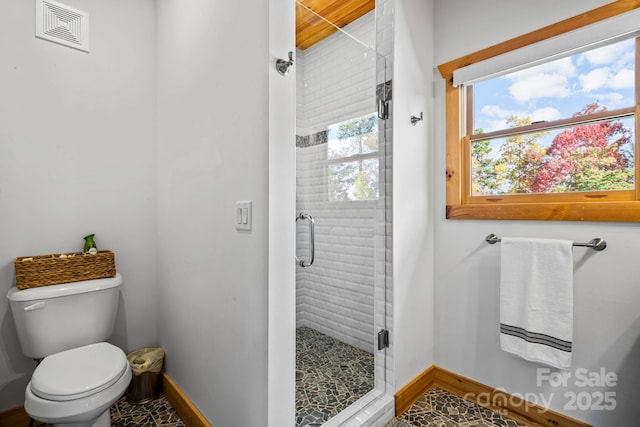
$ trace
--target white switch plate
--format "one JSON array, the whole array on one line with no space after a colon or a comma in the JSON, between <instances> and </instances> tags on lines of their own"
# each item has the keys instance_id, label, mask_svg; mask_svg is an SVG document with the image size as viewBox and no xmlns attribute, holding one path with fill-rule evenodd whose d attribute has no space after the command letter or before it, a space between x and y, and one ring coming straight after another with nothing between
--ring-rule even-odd
<instances>
[{"instance_id":1,"label":"white switch plate","mask_svg":"<svg viewBox=\"0 0 640 427\"><path fill-rule=\"evenodd\" d=\"M236 230L241 231L251 231L252 225L252 201L236 201Z\"/></svg>"}]
</instances>

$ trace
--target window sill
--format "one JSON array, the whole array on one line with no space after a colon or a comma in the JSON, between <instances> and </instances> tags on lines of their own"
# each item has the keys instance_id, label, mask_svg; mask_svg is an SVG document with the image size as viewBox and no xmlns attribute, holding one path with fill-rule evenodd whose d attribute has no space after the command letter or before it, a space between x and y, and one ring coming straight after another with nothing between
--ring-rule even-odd
<instances>
[{"instance_id":1,"label":"window sill","mask_svg":"<svg viewBox=\"0 0 640 427\"><path fill-rule=\"evenodd\" d=\"M541 220L574 221L621 222L640 222L640 201L613 201L611 202L592 202L586 203L582 202L568 203L529 203L525 204L517 203L510 204L506 203L496 204L478 204L446 205L446 219L507 220Z\"/></svg>"}]
</instances>

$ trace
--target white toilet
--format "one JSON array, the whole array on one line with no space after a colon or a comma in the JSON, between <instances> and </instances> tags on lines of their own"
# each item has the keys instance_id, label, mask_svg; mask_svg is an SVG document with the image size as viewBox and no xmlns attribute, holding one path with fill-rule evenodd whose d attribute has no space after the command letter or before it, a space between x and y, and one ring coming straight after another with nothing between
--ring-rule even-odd
<instances>
[{"instance_id":1,"label":"white toilet","mask_svg":"<svg viewBox=\"0 0 640 427\"><path fill-rule=\"evenodd\" d=\"M122 277L118 274L113 278L92 280L20 290L14 287L7 293L23 354L29 357L42 360L36 368L25 392L25 410L33 419L58 426L77 427L110 427L110 408L125 392L131 380L131 371L125 354L121 349L103 341L109 338L113 332Z\"/></svg>"}]
</instances>

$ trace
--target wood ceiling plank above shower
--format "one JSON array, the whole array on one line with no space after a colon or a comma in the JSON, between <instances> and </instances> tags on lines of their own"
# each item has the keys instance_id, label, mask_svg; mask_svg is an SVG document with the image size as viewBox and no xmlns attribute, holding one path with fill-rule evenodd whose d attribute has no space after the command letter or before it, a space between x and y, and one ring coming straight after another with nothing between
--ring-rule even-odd
<instances>
[{"instance_id":1,"label":"wood ceiling plank above shower","mask_svg":"<svg viewBox=\"0 0 640 427\"><path fill-rule=\"evenodd\" d=\"M296 10L296 47L302 50L304 50L327 37L337 31L336 27L342 28L361 17L375 8L375 0L298 0ZM299 5L301 4L312 10L315 14ZM333 22L334 26L325 21ZM316 15L322 15L323 19Z\"/></svg>"}]
</instances>

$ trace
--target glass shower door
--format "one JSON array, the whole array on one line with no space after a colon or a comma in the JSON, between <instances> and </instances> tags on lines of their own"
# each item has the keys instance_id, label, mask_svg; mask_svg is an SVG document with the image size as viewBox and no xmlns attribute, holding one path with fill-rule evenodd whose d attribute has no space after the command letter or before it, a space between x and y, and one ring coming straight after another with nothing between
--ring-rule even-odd
<instances>
[{"instance_id":1,"label":"glass shower door","mask_svg":"<svg viewBox=\"0 0 640 427\"><path fill-rule=\"evenodd\" d=\"M384 120L379 119L378 102L384 103L387 94L383 61L373 48L376 38L375 11L371 11L337 31L310 44L300 40L296 56L297 94L296 163L297 184L296 207L298 265L296 273L296 426L318 426L355 412L350 405L367 396L378 387L384 387L384 348L379 349L378 334L385 329L385 259L385 224L386 220ZM297 3L298 26L303 21L326 21L304 5Z\"/></svg>"}]
</instances>

